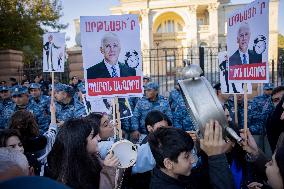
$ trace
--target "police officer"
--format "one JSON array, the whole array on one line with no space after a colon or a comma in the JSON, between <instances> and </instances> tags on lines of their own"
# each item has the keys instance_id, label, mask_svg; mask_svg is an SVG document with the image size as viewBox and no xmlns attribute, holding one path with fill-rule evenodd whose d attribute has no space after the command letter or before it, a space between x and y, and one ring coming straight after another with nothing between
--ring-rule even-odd
<instances>
[{"instance_id":1,"label":"police officer","mask_svg":"<svg viewBox=\"0 0 284 189\"><path fill-rule=\"evenodd\" d=\"M35 104L36 104L44 110L45 114L49 114L50 101L50 97L48 96L42 95L41 90L41 85L38 83L31 83L29 87L30 96L31 96L30 100Z\"/></svg>"},{"instance_id":2,"label":"police officer","mask_svg":"<svg viewBox=\"0 0 284 189\"><path fill-rule=\"evenodd\" d=\"M172 121L172 115L170 107L168 102L167 99L162 96L158 94L159 87L157 83L151 82L149 82L145 87L146 95L140 99L138 101L133 113L133 116L131 120L131 124L132 124L130 129L131 133L131 136L134 141L139 139L141 142L146 135L147 134L145 124L145 120L146 116L150 111L154 110L158 110L164 113L169 117L170 121ZM142 134L141 136L140 138L140 134Z\"/></svg>"},{"instance_id":3,"label":"police officer","mask_svg":"<svg viewBox=\"0 0 284 189\"><path fill-rule=\"evenodd\" d=\"M55 85L55 92L54 96L56 101L56 116L59 122L60 121L65 121L68 119L73 118L77 118L87 114L86 113L84 105L76 98L74 98L75 91L74 91L73 87L70 86L65 84L59 83Z\"/></svg>"},{"instance_id":4,"label":"police officer","mask_svg":"<svg viewBox=\"0 0 284 189\"><path fill-rule=\"evenodd\" d=\"M169 102L173 116L173 126L177 128L180 128L186 131L191 131L195 130L192 120L189 114L184 100L182 96L181 90L177 80L176 81L175 89L173 89L170 93L169 98Z\"/></svg>"},{"instance_id":5,"label":"police officer","mask_svg":"<svg viewBox=\"0 0 284 189\"><path fill-rule=\"evenodd\" d=\"M28 88L18 85L13 87L12 92L12 98L14 102L15 103L11 106L6 107L3 112L3 115L1 119L1 123L2 123L1 127L3 128L7 128L9 124L9 122L13 113L19 110L25 110L29 111L33 114L36 119L41 134L42 134L46 131L47 131L50 121L49 117L42 113L43 111L39 106L35 104L30 101L28 92Z\"/></svg>"},{"instance_id":6,"label":"police officer","mask_svg":"<svg viewBox=\"0 0 284 189\"><path fill-rule=\"evenodd\" d=\"M0 102L3 106L4 107L13 105L13 102L11 98L11 95L9 87L5 86L0 86Z\"/></svg>"},{"instance_id":7,"label":"police officer","mask_svg":"<svg viewBox=\"0 0 284 189\"><path fill-rule=\"evenodd\" d=\"M274 87L274 83L266 83L264 84L263 85L263 95L258 96L254 97L252 101L252 105L250 110L248 113L248 127L249 127L252 134L255 139L257 144L263 151L269 155L271 154L271 150L269 148L268 141L266 135L266 131L265 127L267 120L268 116L273 112L274 108L271 98L271 94Z\"/></svg>"}]
</instances>

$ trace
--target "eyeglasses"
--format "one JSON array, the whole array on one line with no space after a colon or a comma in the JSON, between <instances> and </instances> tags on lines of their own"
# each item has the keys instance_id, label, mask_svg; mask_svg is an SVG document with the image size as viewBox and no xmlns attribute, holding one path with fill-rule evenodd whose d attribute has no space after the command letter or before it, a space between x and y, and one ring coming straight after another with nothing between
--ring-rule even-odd
<instances>
[{"instance_id":1,"label":"eyeglasses","mask_svg":"<svg viewBox=\"0 0 284 189\"><path fill-rule=\"evenodd\" d=\"M0 93L8 93L10 91L7 90L3 90L5 91L0 91Z\"/></svg>"}]
</instances>

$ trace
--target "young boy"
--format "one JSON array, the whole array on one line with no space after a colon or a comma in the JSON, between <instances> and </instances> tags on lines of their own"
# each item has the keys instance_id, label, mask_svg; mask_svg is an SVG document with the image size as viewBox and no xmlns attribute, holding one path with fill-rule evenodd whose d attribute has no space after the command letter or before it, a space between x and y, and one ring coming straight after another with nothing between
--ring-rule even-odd
<instances>
[{"instance_id":1,"label":"young boy","mask_svg":"<svg viewBox=\"0 0 284 189\"><path fill-rule=\"evenodd\" d=\"M193 183L194 179L190 181L179 178L182 176L188 176L191 174L192 160L192 156L191 151L194 145L192 138L185 132L176 128L160 128L148 135L148 141L153 155L156 162L156 166L153 170L153 174L151 180L150 189L179 189L192 188L193 185L198 187L198 183ZM234 187L231 173L225 156L223 150L226 144L222 137L222 130L220 125L216 122L211 121L210 123L206 124L204 135L204 139L200 140L201 149L208 155L209 173L212 188L225 189L233 189Z\"/></svg>"}]
</instances>

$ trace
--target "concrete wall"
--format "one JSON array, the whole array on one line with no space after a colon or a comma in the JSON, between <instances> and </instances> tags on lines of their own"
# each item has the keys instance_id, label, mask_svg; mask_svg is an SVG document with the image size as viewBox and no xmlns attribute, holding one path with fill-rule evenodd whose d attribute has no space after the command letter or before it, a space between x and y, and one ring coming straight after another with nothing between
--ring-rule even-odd
<instances>
[{"instance_id":1,"label":"concrete wall","mask_svg":"<svg viewBox=\"0 0 284 189\"><path fill-rule=\"evenodd\" d=\"M9 49L10 50L0 50L0 80L3 80L8 81L10 77L12 77L16 78L19 83L20 81L20 70L22 70L23 66L23 52Z\"/></svg>"},{"instance_id":2,"label":"concrete wall","mask_svg":"<svg viewBox=\"0 0 284 189\"><path fill-rule=\"evenodd\" d=\"M70 72L69 76L71 79L71 77L76 75L77 76L81 79L83 79L84 75L83 68L83 61L82 52L81 48L77 47L79 48L72 48L67 51L68 55L69 67Z\"/></svg>"}]
</instances>

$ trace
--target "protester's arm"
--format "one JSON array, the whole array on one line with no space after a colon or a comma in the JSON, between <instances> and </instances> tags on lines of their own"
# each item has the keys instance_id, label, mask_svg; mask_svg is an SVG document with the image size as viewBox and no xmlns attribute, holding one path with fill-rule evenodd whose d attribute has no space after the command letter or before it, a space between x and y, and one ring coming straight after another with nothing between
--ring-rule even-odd
<instances>
[{"instance_id":1,"label":"protester's arm","mask_svg":"<svg viewBox=\"0 0 284 189\"><path fill-rule=\"evenodd\" d=\"M104 189L115 188L116 170L118 169L116 169L119 163L119 161L117 157L112 153L109 153L106 157L104 161L103 160L103 165L102 169L100 173L100 182L99 189ZM122 176L121 174L120 177Z\"/></svg>"},{"instance_id":2,"label":"protester's arm","mask_svg":"<svg viewBox=\"0 0 284 189\"><path fill-rule=\"evenodd\" d=\"M204 137L204 138L200 140L200 146L203 151L208 155L209 171L209 175L211 183L214 189L228 189L228 188L232 189L234 188L233 179L226 157L224 153L225 146L227 145L224 140L222 134L222 129L218 122L216 121L210 121L210 123L207 123L205 128Z\"/></svg>"},{"instance_id":3,"label":"protester's arm","mask_svg":"<svg viewBox=\"0 0 284 189\"><path fill-rule=\"evenodd\" d=\"M41 161L46 158L49 153L51 150L55 141L56 136L58 131L58 125L56 123L56 108L54 102L55 101L51 101L50 106L51 118L51 122L49 126L48 131L47 131L42 135L46 137L47 141L46 147L45 148L45 152L37 159L40 161Z\"/></svg>"},{"instance_id":4,"label":"protester's arm","mask_svg":"<svg viewBox=\"0 0 284 189\"><path fill-rule=\"evenodd\" d=\"M242 129L241 131L240 129L240 134L243 139L242 146L243 150L244 150L249 154L247 154L250 159L254 162L256 172L260 175L265 175L265 165L268 161L268 160L264 154L258 147L254 139L249 130L246 131L246 135L244 129Z\"/></svg>"}]
</instances>

